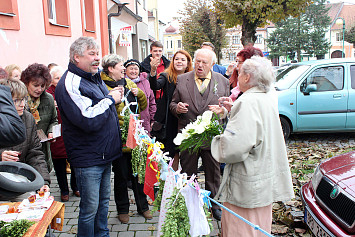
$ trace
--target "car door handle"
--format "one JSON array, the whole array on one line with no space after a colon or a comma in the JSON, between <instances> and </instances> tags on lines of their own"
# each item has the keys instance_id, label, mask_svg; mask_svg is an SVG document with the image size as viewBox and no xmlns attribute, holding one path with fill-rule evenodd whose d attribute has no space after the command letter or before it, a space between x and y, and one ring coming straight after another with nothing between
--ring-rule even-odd
<instances>
[{"instance_id":1,"label":"car door handle","mask_svg":"<svg viewBox=\"0 0 355 237\"><path fill-rule=\"evenodd\" d=\"M340 94L335 94L334 93L333 98L341 98L343 96Z\"/></svg>"}]
</instances>

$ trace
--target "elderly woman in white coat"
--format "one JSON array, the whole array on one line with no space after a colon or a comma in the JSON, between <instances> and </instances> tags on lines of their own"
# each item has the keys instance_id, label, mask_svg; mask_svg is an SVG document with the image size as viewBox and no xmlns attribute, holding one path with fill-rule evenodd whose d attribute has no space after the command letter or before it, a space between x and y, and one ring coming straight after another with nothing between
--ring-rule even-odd
<instances>
[{"instance_id":1,"label":"elderly woman in white coat","mask_svg":"<svg viewBox=\"0 0 355 237\"><path fill-rule=\"evenodd\" d=\"M271 62L264 58L254 56L244 62L238 78L240 89L244 94L233 103L229 116L229 121L223 134L217 136L213 139L211 149L214 159L226 165L220 188L216 196L224 205L266 231L271 233L272 215L272 203L276 201L284 201L292 199L294 195L290 171L284 139L278 113L277 96L275 92L271 87L275 78L273 72ZM265 236L260 231L256 230L227 211L222 210L222 237L239 236L250 237Z\"/></svg>"}]
</instances>

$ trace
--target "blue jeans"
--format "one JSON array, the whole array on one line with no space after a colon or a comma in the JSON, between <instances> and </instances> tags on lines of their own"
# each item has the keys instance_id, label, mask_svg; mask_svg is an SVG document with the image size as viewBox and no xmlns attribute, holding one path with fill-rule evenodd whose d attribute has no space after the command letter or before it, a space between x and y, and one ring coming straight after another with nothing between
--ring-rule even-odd
<instances>
[{"instance_id":1,"label":"blue jeans","mask_svg":"<svg viewBox=\"0 0 355 237\"><path fill-rule=\"evenodd\" d=\"M78 225L78 230L77 237L109 237L109 230L107 227L107 221L111 188L110 182L111 174L111 163L107 164L83 168L74 168L75 170L77 185L81 195Z\"/></svg>"}]
</instances>

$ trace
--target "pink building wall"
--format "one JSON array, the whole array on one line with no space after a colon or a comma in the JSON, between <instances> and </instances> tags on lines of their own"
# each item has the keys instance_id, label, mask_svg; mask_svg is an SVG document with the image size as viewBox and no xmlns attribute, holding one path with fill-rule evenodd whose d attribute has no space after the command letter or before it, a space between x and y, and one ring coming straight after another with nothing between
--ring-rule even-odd
<instances>
[{"instance_id":1,"label":"pink building wall","mask_svg":"<svg viewBox=\"0 0 355 237\"><path fill-rule=\"evenodd\" d=\"M4 67L9 64L18 64L23 71L28 65L36 62L39 63L48 64L54 62L66 68L69 61L69 49L70 45L74 40L83 35L82 30L81 5L81 1L77 0L73 1L69 0L69 5L71 32L71 37L58 36L52 35L46 35L45 31L42 0L29 1L18 0L18 7L20 23L20 31L0 29L0 66ZM101 45L100 25L99 2L94 0L95 8L96 38L99 45Z\"/></svg>"}]
</instances>

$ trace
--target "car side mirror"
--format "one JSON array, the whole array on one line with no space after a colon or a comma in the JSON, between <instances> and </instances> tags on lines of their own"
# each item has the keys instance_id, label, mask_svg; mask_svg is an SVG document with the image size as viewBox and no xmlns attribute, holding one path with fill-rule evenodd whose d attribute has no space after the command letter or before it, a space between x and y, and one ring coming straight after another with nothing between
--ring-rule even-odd
<instances>
[{"instance_id":1,"label":"car side mirror","mask_svg":"<svg viewBox=\"0 0 355 237\"><path fill-rule=\"evenodd\" d=\"M311 93L309 92L317 91L317 85L315 84L309 84L303 92L304 95L308 95Z\"/></svg>"}]
</instances>

